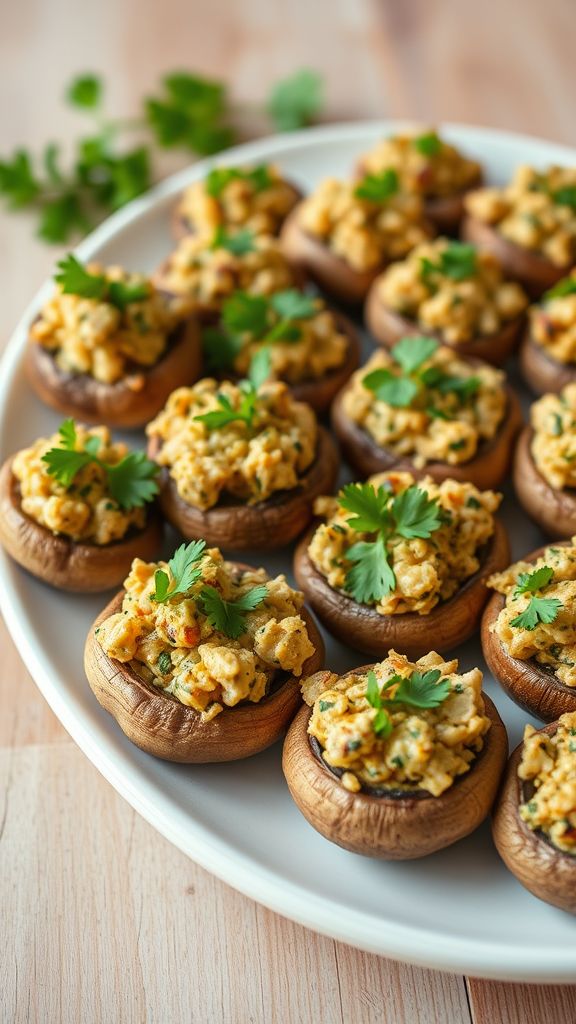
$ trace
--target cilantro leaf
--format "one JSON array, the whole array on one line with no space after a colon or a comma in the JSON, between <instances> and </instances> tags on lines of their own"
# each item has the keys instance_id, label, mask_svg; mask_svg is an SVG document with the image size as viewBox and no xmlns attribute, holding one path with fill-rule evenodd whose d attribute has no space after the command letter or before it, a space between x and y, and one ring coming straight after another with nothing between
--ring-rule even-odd
<instances>
[{"instance_id":1,"label":"cilantro leaf","mask_svg":"<svg viewBox=\"0 0 576 1024\"><path fill-rule=\"evenodd\" d=\"M396 363L408 374L412 373L419 368L435 353L439 346L438 340L424 336L415 336L403 338L393 346L391 353Z\"/></svg>"},{"instance_id":2,"label":"cilantro leaf","mask_svg":"<svg viewBox=\"0 0 576 1024\"><path fill-rule=\"evenodd\" d=\"M384 708L377 678L373 670L370 670L367 675L367 683L366 698L368 702L373 708L377 709L377 713L372 722L372 727L375 734L380 738L385 739L391 734L393 726L389 716L387 712Z\"/></svg>"},{"instance_id":3,"label":"cilantro leaf","mask_svg":"<svg viewBox=\"0 0 576 1024\"><path fill-rule=\"evenodd\" d=\"M401 704L420 709L429 709L437 707L448 697L451 691L449 679L440 680L441 672L437 669L433 669L422 674L418 671L413 672L409 677L398 676L392 678L399 683L393 698L386 703ZM390 679L386 685L390 685Z\"/></svg>"},{"instance_id":4,"label":"cilantro leaf","mask_svg":"<svg viewBox=\"0 0 576 1024\"><path fill-rule=\"evenodd\" d=\"M77 441L77 437L76 428L74 420L71 417L64 420L61 424L58 431L61 441L62 447L74 451Z\"/></svg>"},{"instance_id":5,"label":"cilantro leaf","mask_svg":"<svg viewBox=\"0 0 576 1024\"><path fill-rule=\"evenodd\" d=\"M353 194L358 198L378 203L386 201L398 192L399 188L399 178L397 172L392 168L388 168L377 174L367 174L356 187Z\"/></svg>"},{"instance_id":6,"label":"cilantro leaf","mask_svg":"<svg viewBox=\"0 0 576 1024\"><path fill-rule=\"evenodd\" d=\"M206 544L202 539L186 544L182 544L174 553L168 563L168 567L172 578L172 586L170 586L170 578L164 570L155 570L155 591L151 599L159 603L164 602L178 594L186 594L201 577L201 568L199 564L205 552Z\"/></svg>"},{"instance_id":7,"label":"cilantro leaf","mask_svg":"<svg viewBox=\"0 0 576 1024\"><path fill-rule=\"evenodd\" d=\"M249 369L249 380L257 391L270 377L272 368L271 363L271 355L268 347L262 346L252 357Z\"/></svg>"},{"instance_id":8,"label":"cilantro leaf","mask_svg":"<svg viewBox=\"0 0 576 1024\"><path fill-rule=\"evenodd\" d=\"M374 393L377 400L384 402L395 408L403 408L409 406L418 393L419 389L418 384L409 378L400 376L385 368L379 368L371 372L362 378L362 384Z\"/></svg>"},{"instance_id":9,"label":"cilantro leaf","mask_svg":"<svg viewBox=\"0 0 576 1024\"><path fill-rule=\"evenodd\" d=\"M555 620L562 605L561 601L556 598L546 598L532 597L526 609L520 614L510 621L510 626L517 628L521 628L531 632L540 623L551 623Z\"/></svg>"},{"instance_id":10,"label":"cilantro leaf","mask_svg":"<svg viewBox=\"0 0 576 1024\"><path fill-rule=\"evenodd\" d=\"M313 317L317 311L316 307L316 303L314 299L295 289L290 289L277 292L270 297L270 304L275 312L285 320L306 319Z\"/></svg>"},{"instance_id":11,"label":"cilantro leaf","mask_svg":"<svg viewBox=\"0 0 576 1024\"><path fill-rule=\"evenodd\" d=\"M396 588L396 577L388 561L388 555L384 539L380 536L373 542L358 542L346 550L346 559L355 563L346 576L346 588L358 603L367 604L379 600Z\"/></svg>"},{"instance_id":12,"label":"cilantro leaf","mask_svg":"<svg viewBox=\"0 0 576 1024\"><path fill-rule=\"evenodd\" d=\"M204 180L205 191L214 198L219 198L226 187L234 180L244 181L250 185L257 194L272 186L273 180L267 165L263 164L246 169L235 167L217 167L212 169Z\"/></svg>"},{"instance_id":13,"label":"cilantro leaf","mask_svg":"<svg viewBox=\"0 0 576 1024\"><path fill-rule=\"evenodd\" d=\"M441 512L436 499L429 499L427 493L416 486L412 485L393 499L391 512L395 522L395 534L408 539L413 538L428 538L442 523Z\"/></svg>"},{"instance_id":14,"label":"cilantro leaf","mask_svg":"<svg viewBox=\"0 0 576 1024\"><path fill-rule=\"evenodd\" d=\"M65 96L70 104L83 108L94 109L100 105L103 91L101 79L97 76L93 74L85 74L74 79L69 85Z\"/></svg>"},{"instance_id":15,"label":"cilantro leaf","mask_svg":"<svg viewBox=\"0 0 576 1024\"><path fill-rule=\"evenodd\" d=\"M514 596L518 596L524 593L529 593L533 594L542 589L550 583L554 575L554 568L545 565L536 570L531 573L520 573L518 576Z\"/></svg>"},{"instance_id":16,"label":"cilantro leaf","mask_svg":"<svg viewBox=\"0 0 576 1024\"><path fill-rule=\"evenodd\" d=\"M428 286L432 286L431 278L436 274L443 275L457 282L463 281L473 276L477 268L477 251L473 245L456 241L451 241L440 254L437 264L426 257L421 257L420 277Z\"/></svg>"},{"instance_id":17,"label":"cilantro leaf","mask_svg":"<svg viewBox=\"0 0 576 1024\"><path fill-rule=\"evenodd\" d=\"M207 413L195 416L194 420L203 423L208 430L220 429L234 422L244 422L248 427L252 426L256 408L256 392L251 382L244 382L248 384L244 391L239 408L235 409L230 400L226 395L220 393L217 397L219 408Z\"/></svg>"},{"instance_id":18,"label":"cilantro leaf","mask_svg":"<svg viewBox=\"0 0 576 1024\"><path fill-rule=\"evenodd\" d=\"M82 209L78 196L69 190L51 201L42 201L37 235L44 240L51 243L59 243L67 241L71 233L76 229L82 232L86 231L90 225Z\"/></svg>"},{"instance_id":19,"label":"cilantro leaf","mask_svg":"<svg viewBox=\"0 0 576 1024\"><path fill-rule=\"evenodd\" d=\"M145 102L145 116L160 145L167 148L181 145L201 155L209 155L231 144L235 135L228 122L228 99L225 86L220 82L184 72L176 72L165 77L162 82L163 92L158 96L148 98Z\"/></svg>"},{"instance_id":20,"label":"cilantro leaf","mask_svg":"<svg viewBox=\"0 0 576 1024\"><path fill-rule=\"evenodd\" d=\"M552 195L553 200L556 204L568 206L572 211L576 211L576 185L572 185L568 186L565 186L553 192Z\"/></svg>"},{"instance_id":21,"label":"cilantro leaf","mask_svg":"<svg viewBox=\"0 0 576 1024\"><path fill-rule=\"evenodd\" d=\"M317 73L308 69L302 69L291 76L278 82L272 90L267 105L267 110L278 131L291 131L306 126L316 117L320 110L323 102L323 84L321 76Z\"/></svg>"},{"instance_id":22,"label":"cilantro leaf","mask_svg":"<svg viewBox=\"0 0 576 1024\"><path fill-rule=\"evenodd\" d=\"M423 155L429 157L438 155L441 151L442 147L442 143L438 135L435 131L432 131L421 134L413 139L413 145L415 149Z\"/></svg>"},{"instance_id":23,"label":"cilantro leaf","mask_svg":"<svg viewBox=\"0 0 576 1024\"><path fill-rule=\"evenodd\" d=\"M475 376L463 377L458 377L447 375L440 373L434 385L442 394L454 393L463 403L478 393L481 382L479 377Z\"/></svg>"},{"instance_id":24,"label":"cilantro leaf","mask_svg":"<svg viewBox=\"0 0 576 1024\"><path fill-rule=\"evenodd\" d=\"M366 532L374 532L388 525L389 515L387 509L390 498L390 492L381 486L376 489L369 483L351 483L344 486L338 500L341 507L355 514L354 518L348 520L348 525L357 531Z\"/></svg>"},{"instance_id":25,"label":"cilantro leaf","mask_svg":"<svg viewBox=\"0 0 576 1024\"><path fill-rule=\"evenodd\" d=\"M543 298L545 302L557 297L564 297L576 293L576 277L571 275L562 279L553 287L544 293Z\"/></svg>"},{"instance_id":26,"label":"cilantro leaf","mask_svg":"<svg viewBox=\"0 0 576 1024\"><path fill-rule=\"evenodd\" d=\"M86 452L79 452L57 447L51 449L42 456L42 461L47 465L47 472L67 489L71 486L75 477L82 469L93 461L93 456Z\"/></svg>"},{"instance_id":27,"label":"cilantro leaf","mask_svg":"<svg viewBox=\"0 0 576 1024\"><path fill-rule=\"evenodd\" d=\"M252 295L243 291L236 291L224 303L222 313L222 319L225 326L232 332L245 332L259 337L265 333L268 327L268 301L266 297L261 295Z\"/></svg>"},{"instance_id":28,"label":"cilantro leaf","mask_svg":"<svg viewBox=\"0 0 576 1024\"><path fill-rule=\"evenodd\" d=\"M227 232L222 225L218 225L210 246L211 250L224 249L236 256L242 256L255 250L255 234L250 230L245 228L233 233Z\"/></svg>"},{"instance_id":29,"label":"cilantro leaf","mask_svg":"<svg viewBox=\"0 0 576 1024\"><path fill-rule=\"evenodd\" d=\"M104 275L98 275L89 273L73 254L69 254L57 263L58 270L54 277L64 294L72 294L86 298L99 299L104 299L108 289L108 284Z\"/></svg>"},{"instance_id":30,"label":"cilantro leaf","mask_svg":"<svg viewBox=\"0 0 576 1024\"><path fill-rule=\"evenodd\" d=\"M41 187L33 172L32 165L29 155L23 150L17 150L11 160L0 161L0 194L6 197L12 209L16 209L27 205L34 201L38 195Z\"/></svg>"},{"instance_id":31,"label":"cilantro leaf","mask_svg":"<svg viewBox=\"0 0 576 1024\"><path fill-rule=\"evenodd\" d=\"M260 605L265 599L268 593L267 586L263 585L256 586L235 601L228 601L222 598L216 587L207 585L201 588L199 598L202 609L210 624L216 629L232 639L237 639L246 631L246 614Z\"/></svg>"},{"instance_id":32,"label":"cilantro leaf","mask_svg":"<svg viewBox=\"0 0 576 1024\"><path fill-rule=\"evenodd\" d=\"M150 288L147 282L137 282L109 281L108 288L107 300L123 312L128 305L146 300L150 295Z\"/></svg>"},{"instance_id":33,"label":"cilantro leaf","mask_svg":"<svg viewBox=\"0 0 576 1024\"><path fill-rule=\"evenodd\" d=\"M140 507L152 501L159 491L157 480L159 466L147 458L144 452L139 451L128 453L118 464L106 466L107 484L112 496L121 508L127 510Z\"/></svg>"}]
</instances>

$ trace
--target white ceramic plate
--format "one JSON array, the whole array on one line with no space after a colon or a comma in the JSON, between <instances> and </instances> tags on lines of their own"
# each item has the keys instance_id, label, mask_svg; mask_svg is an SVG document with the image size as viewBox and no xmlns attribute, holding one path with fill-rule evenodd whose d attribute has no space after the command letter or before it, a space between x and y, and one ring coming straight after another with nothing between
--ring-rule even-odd
<instances>
[{"instance_id":1,"label":"white ceramic plate","mask_svg":"<svg viewBox=\"0 0 576 1024\"><path fill-rule=\"evenodd\" d=\"M112 785L159 831L194 860L255 900L309 927L369 951L425 966L511 980L571 982L576 975L576 920L532 898L506 870L493 848L487 825L449 849L417 862L388 864L361 858L329 844L310 827L292 802L282 776L279 745L254 758L229 766L176 766L153 759L131 745L114 722L98 705L83 676L82 651L85 633L105 599L63 595L32 579L4 556L0 557L1 607L17 647L46 699L76 742ZM307 190L325 175L347 175L357 156L399 125L388 122L326 127L249 144L227 153L224 163L273 160ZM149 271L169 252L168 212L180 188L207 172L207 161L172 178L107 221L79 247L78 254ZM43 408L26 386L20 364L28 324L53 286L47 283L25 314L6 351L0 376L0 430L2 457L57 427L60 417ZM477 128L446 126L446 135L487 166L489 180L503 183L518 163L576 163L575 151L529 138ZM543 541L507 494L504 510L518 557ZM488 678L487 685L508 725L511 747L519 741L526 718ZM341 671L352 667L363 658L332 639L328 644L327 666ZM468 644L459 652L464 669L482 663L479 643ZM255 558L273 572L290 569L286 557Z\"/></svg>"}]
</instances>

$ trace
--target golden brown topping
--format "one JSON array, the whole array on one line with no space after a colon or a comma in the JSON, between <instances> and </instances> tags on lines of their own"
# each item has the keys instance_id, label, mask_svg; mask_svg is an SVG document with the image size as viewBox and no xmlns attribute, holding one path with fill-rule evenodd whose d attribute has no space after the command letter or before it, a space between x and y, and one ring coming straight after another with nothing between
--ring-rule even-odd
<instances>
[{"instance_id":1,"label":"golden brown topping","mask_svg":"<svg viewBox=\"0 0 576 1024\"><path fill-rule=\"evenodd\" d=\"M517 775L525 783L531 784L532 793L519 807L520 816L530 829L542 832L561 852L576 855L576 713L561 715L556 731L550 736L544 733L539 733L529 724L525 728L522 756Z\"/></svg>"},{"instance_id":2,"label":"golden brown topping","mask_svg":"<svg viewBox=\"0 0 576 1024\"><path fill-rule=\"evenodd\" d=\"M473 217L495 226L502 236L521 247L541 253L557 266L570 266L576 258L576 169L551 166L544 172L540 172L531 167L523 165L518 167L510 183L504 188L491 187L477 190L466 197L466 208Z\"/></svg>"},{"instance_id":3,"label":"golden brown topping","mask_svg":"<svg viewBox=\"0 0 576 1024\"><path fill-rule=\"evenodd\" d=\"M395 189L383 200L363 198L357 194L361 185L326 178L301 205L299 215L302 229L319 238L337 255L347 262L355 271L364 272L403 256L415 245L425 240L431 233L424 221L422 203L418 195Z\"/></svg>"},{"instance_id":4,"label":"golden brown topping","mask_svg":"<svg viewBox=\"0 0 576 1024\"><path fill-rule=\"evenodd\" d=\"M243 701L257 702L264 699L277 672L285 672L300 676L304 662L314 653L305 624L299 613L303 603L303 595L289 587L283 575L270 580L264 569L242 570L223 560L219 549L206 549L202 541L178 550L169 563L146 563L136 558L125 584L126 591L121 612L106 619L97 631L97 640L109 657L130 664L139 676L201 713L204 720L210 720L226 706L232 707Z\"/></svg>"},{"instance_id":5,"label":"golden brown topping","mask_svg":"<svg viewBox=\"0 0 576 1024\"><path fill-rule=\"evenodd\" d=\"M224 493L251 504L264 500L276 491L298 487L299 479L316 457L317 425L315 415L309 407L294 400L285 384L277 382L265 383L257 393L248 383L219 382L208 378L200 381L191 388L181 388L172 393L164 409L147 427L148 436L161 438L162 446L157 459L160 465L167 466L181 496L188 503L202 509L213 507Z\"/></svg>"},{"instance_id":6,"label":"golden brown topping","mask_svg":"<svg viewBox=\"0 0 576 1024\"><path fill-rule=\"evenodd\" d=\"M298 199L293 186L283 179L277 167L270 164L250 168L228 167L216 167L202 180L194 183L185 190L179 208L179 214L188 221L195 233L211 238L218 227L229 229L248 228L256 234L273 235L277 234L283 222Z\"/></svg>"},{"instance_id":7,"label":"golden brown topping","mask_svg":"<svg viewBox=\"0 0 576 1024\"><path fill-rule=\"evenodd\" d=\"M476 250L471 246L441 238L418 246L402 261L395 263L384 272L377 285L379 297L384 304L404 317L417 322L423 329L437 331L445 342L456 344L469 341L476 337L495 333L508 321L517 318L527 305L527 298L519 285L504 280L498 260L489 253Z\"/></svg>"},{"instance_id":8,"label":"golden brown topping","mask_svg":"<svg viewBox=\"0 0 576 1024\"><path fill-rule=\"evenodd\" d=\"M553 488L559 490L576 487L576 384L569 384L558 394L546 394L532 405L530 413L531 424L534 432L531 448L532 455L539 472Z\"/></svg>"},{"instance_id":9,"label":"golden brown topping","mask_svg":"<svg viewBox=\"0 0 576 1024\"><path fill-rule=\"evenodd\" d=\"M457 777L467 772L483 746L483 737L490 728L490 720L485 714L481 691L482 673L478 668L458 675L458 660L447 661L433 651L413 664L403 655L390 651L387 659L375 665L372 672L354 673L325 680L329 686L319 694L315 675L302 682L303 698L314 707L307 732L320 743L326 764L343 772L341 782L346 789L357 792L361 786L386 789L425 790L437 797L453 785Z\"/></svg>"},{"instance_id":10,"label":"golden brown topping","mask_svg":"<svg viewBox=\"0 0 576 1024\"><path fill-rule=\"evenodd\" d=\"M504 373L485 364L471 364L459 358L451 349L436 346L432 339L406 339L396 345L392 353L380 350L352 377L343 397L343 409L348 417L363 428L381 446L400 456L411 457L416 467L421 468L431 461L441 461L454 465L467 462L475 456L482 442L494 439L505 414L507 402ZM405 369L409 364L403 357L418 345L423 357L414 368Z\"/></svg>"},{"instance_id":11,"label":"golden brown topping","mask_svg":"<svg viewBox=\"0 0 576 1024\"><path fill-rule=\"evenodd\" d=\"M458 149L444 140L433 129L423 129L417 133L409 133L384 139L370 152L361 158L361 164L367 173L377 174L387 168L394 168L411 188L427 197L451 196L473 185L478 181L482 169L478 163L465 157Z\"/></svg>"},{"instance_id":12,"label":"golden brown topping","mask_svg":"<svg viewBox=\"0 0 576 1024\"><path fill-rule=\"evenodd\" d=\"M363 603L373 605L378 613L385 615L413 612L425 615L440 602L449 598L479 569L481 550L494 533L494 514L500 504L501 496L490 491L481 492L472 484L446 480L439 484L427 477L418 482L408 473L387 473L373 476L363 485L348 485L339 497L324 497L316 500L315 513L327 520L315 532L307 552L312 562L334 588L347 592ZM382 571L382 559L378 551L370 550L378 539L376 510L379 505L383 510L383 521L388 523L385 548L389 571L378 594L362 594L362 565L372 569L363 575L370 581L379 566ZM419 516L419 532L427 536L403 537L393 527L409 513L412 525ZM367 507L373 508L373 529L358 530L358 524L350 525L359 514L362 505L365 520ZM395 498L405 495L402 505L409 501L409 508L401 508ZM358 510L352 498L359 500Z\"/></svg>"},{"instance_id":13,"label":"golden brown topping","mask_svg":"<svg viewBox=\"0 0 576 1024\"><path fill-rule=\"evenodd\" d=\"M531 337L553 358L564 364L576 363L576 272L574 271L545 294L540 305L532 306L530 310Z\"/></svg>"}]
</instances>

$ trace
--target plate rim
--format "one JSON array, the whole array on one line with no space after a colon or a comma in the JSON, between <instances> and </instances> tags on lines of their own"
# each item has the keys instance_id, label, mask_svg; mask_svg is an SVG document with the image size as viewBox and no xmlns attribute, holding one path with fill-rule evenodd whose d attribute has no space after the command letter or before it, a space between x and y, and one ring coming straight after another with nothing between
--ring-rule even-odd
<instances>
[{"instance_id":1,"label":"plate rim","mask_svg":"<svg viewBox=\"0 0 576 1024\"><path fill-rule=\"evenodd\" d=\"M60 690L49 662L35 650L18 611L23 605L18 590L10 581L15 568L3 550L0 554L0 610L27 670L61 723L89 760L124 799L172 844L211 873L255 901L312 930L366 951L432 969L502 980L560 983L574 982L576 961L567 949L559 958L557 948L524 951L510 955L510 945L492 940L446 936L438 932L395 922L384 922L376 936L376 921L364 912L347 910L345 927L342 918L342 908L327 897L314 896L302 884L279 879L270 868L260 868L256 877L250 856L229 849L226 841L214 836L207 827L187 815L185 834L168 806L157 807L151 795L145 796L122 771L123 756L103 750L91 734L89 725ZM279 158L288 150L306 149L319 143L345 144L371 133L387 133L415 126L415 120L375 119L320 126L251 141L195 163L175 173L108 218L72 251L85 260L135 221L219 164ZM543 158L576 161L575 149L528 134L444 121L441 126L443 133L462 139L474 137L489 146L500 143L541 148ZM27 332L27 326L53 286L50 279L43 284L25 310L0 358L0 410L5 406L11 379L19 371L20 358Z\"/></svg>"}]
</instances>

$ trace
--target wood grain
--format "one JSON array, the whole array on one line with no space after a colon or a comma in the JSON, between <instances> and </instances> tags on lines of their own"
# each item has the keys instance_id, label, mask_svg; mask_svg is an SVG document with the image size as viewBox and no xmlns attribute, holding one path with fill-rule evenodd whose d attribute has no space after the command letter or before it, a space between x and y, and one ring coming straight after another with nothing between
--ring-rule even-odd
<instances>
[{"instance_id":1,"label":"wood grain","mask_svg":"<svg viewBox=\"0 0 576 1024\"><path fill-rule=\"evenodd\" d=\"M21 1022L199 1022L306 1024L421 1024L576 1024L576 989L522 986L468 981L469 1008L463 979L413 968L359 952L308 932L247 900L201 870L159 837L112 791L69 740L35 688L1 626L0 817L4 822L0 845L1 931L0 1007L2 1020ZM326 76L327 119L396 116L431 121L452 119L529 132L573 144L576 138L571 102L574 80L572 4L567 0L509 0L506 4L468 0L294 0L288 5L277 0L212 0L102 0L97 4L75 4L70 0L22 0L3 9L0 57L4 85L0 93L0 158L22 143L40 150L49 139L71 140L90 131L90 122L61 103L64 85L73 74L90 68L105 73L109 110L129 116L166 70L181 67L228 78L241 105L243 129L265 130L265 120L249 106L261 99L269 82L304 65L315 67ZM5 339L60 252L35 242L31 218L2 215L0 343ZM160 163L166 172L184 161L168 154Z\"/></svg>"}]
</instances>

